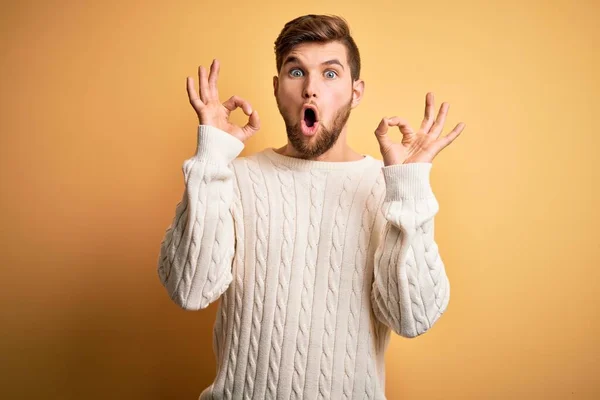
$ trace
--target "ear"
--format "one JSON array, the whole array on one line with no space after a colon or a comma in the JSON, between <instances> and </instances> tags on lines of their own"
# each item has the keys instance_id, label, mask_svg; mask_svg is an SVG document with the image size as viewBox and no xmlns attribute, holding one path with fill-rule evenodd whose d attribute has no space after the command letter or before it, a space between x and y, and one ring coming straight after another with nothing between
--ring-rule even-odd
<instances>
[{"instance_id":1,"label":"ear","mask_svg":"<svg viewBox=\"0 0 600 400\"><path fill-rule=\"evenodd\" d=\"M354 108L359 105L360 102L363 96L365 88L365 84L364 81L359 79L353 82L352 104L350 108Z\"/></svg>"},{"instance_id":2,"label":"ear","mask_svg":"<svg viewBox=\"0 0 600 400\"><path fill-rule=\"evenodd\" d=\"M273 81L274 93L275 97L277 95L278 85L278 78L277 76L273 76Z\"/></svg>"}]
</instances>

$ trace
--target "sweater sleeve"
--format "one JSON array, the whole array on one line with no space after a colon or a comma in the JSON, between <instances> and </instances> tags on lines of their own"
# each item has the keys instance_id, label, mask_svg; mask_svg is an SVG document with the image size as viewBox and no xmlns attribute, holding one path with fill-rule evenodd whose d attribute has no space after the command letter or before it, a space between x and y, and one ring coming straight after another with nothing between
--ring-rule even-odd
<instances>
[{"instance_id":1,"label":"sweater sleeve","mask_svg":"<svg viewBox=\"0 0 600 400\"><path fill-rule=\"evenodd\" d=\"M178 305L187 310L196 310L205 308L225 292L232 280L231 266L235 249L235 237L233 216L230 210L235 197L234 192L235 177L230 164L244 148L244 143L222 130L206 125L199 125L197 133L197 150L195 155L183 162L184 192L181 201L177 204L174 217L161 242L158 263L158 276L171 299Z\"/></svg>"},{"instance_id":2,"label":"sweater sleeve","mask_svg":"<svg viewBox=\"0 0 600 400\"><path fill-rule=\"evenodd\" d=\"M378 320L403 337L412 338L422 334L431 328L448 306L450 291L449 281L434 238L434 217L440 208L430 186L429 177L432 163L412 163L382 167L386 185L386 191L382 209L386 222L375 253L373 282L371 296L373 311Z\"/></svg>"}]
</instances>

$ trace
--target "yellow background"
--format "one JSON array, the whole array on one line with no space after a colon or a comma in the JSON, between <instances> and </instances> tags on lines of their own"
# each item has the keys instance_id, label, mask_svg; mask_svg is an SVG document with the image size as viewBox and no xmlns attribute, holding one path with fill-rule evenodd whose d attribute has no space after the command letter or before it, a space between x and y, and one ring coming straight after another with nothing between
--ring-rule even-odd
<instances>
[{"instance_id":1,"label":"yellow background","mask_svg":"<svg viewBox=\"0 0 600 400\"><path fill-rule=\"evenodd\" d=\"M183 192L182 162L195 152L197 117L188 102L184 80L218 57L222 65L219 85L222 101L235 94L248 99L261 116L262 130L249 141L242 155L285 144L284 126L272 94L272 76L276 73L273 43L286 21L307 13L327 13L345 16L361 52L366 96L350 118L349 142L355 149L381 159L373 132L383 116L401 115L420 127L427 90L435 93L436 111L443 100L451 104L443 136L460 121L466 122L465 132L433 160L432 185L441 207L436 219L436 238L453 288L448 311L430 332L414 340L393 336L387 356L387 396L392 399L600 399L599 368L599 170L599 2L590 1L497 1L409 1L328 2L116 1L4 2L0 15L1 81L0 99L1 259L0 361L3 398L109 399L195 399L215 376L211 337L216 304L200 312L185 312L172 303L157 279L156 266L160 242ZM235 122L246 122L241 110L236 110Z\"/></svg>"}]
</instances>

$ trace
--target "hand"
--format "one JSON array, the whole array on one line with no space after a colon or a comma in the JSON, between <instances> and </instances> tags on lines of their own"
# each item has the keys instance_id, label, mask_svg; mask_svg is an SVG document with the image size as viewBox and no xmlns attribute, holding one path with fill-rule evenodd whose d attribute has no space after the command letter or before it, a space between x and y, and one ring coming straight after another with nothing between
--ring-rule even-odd
<instances>
[{"instance_id":1,"label":"hand","mask_svg":"<svg viewBox=\"0 0 600 400\"><path fill-rule=\"evenodd\" d=\"M409 125L407 121L399 117L383 118L375 131L376 137L379 143L385 166L400 164L423 162L431 163L436 155L456 138L463 131L465 124L461 122L447 135L443 138L439 138L442 131L445 120L449 107L449 103L443 103L434 124L433 116L434 110L434 98L433 93L427 93L426 98L425 116L419 131L415 133ZM387 136L388 126L398 126L402 135L402 139L401 143L395 143Z\"/></svg>"},{"instance_id":2,"label":"hand","mask_svg":"<svg viewBox=\"0 0 600 400\"><path fill-rule=\"evenodd\" d=\"M194 81L192 77L187 76L187 89L189 100L197 114L201 125L209 125L225 131L243 142L244 142L260 129L260 121L257 111L252 109L251 105L245 100L237 96L233 96L228 100L221 104L219 97L217 86L217 82L220 65L218 60L215 59L211 65L210 76L207 80L205 67L199 66L198 70L200 91L200 96L196 91ZM245 114L249 116L249 122L243 127L239 127L229 122L230 113L239 107L241 107Z\"/></svg>"}]
</instances>

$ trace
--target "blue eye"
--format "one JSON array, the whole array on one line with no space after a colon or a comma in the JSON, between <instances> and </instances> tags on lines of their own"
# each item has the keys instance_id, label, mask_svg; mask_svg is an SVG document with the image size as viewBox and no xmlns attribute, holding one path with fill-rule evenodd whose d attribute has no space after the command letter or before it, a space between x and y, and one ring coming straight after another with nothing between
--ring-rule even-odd
<instances>
[{"instance_id":1,"label":"blue eye","mask_svg":"<svg viewBox=\"0 0 600 400\"><path fill-rule=\"evenodd\" d=\"M337 76L337 72L333 71L334 70L330 70L325 73L331 73L335 75L331 78L333 78Z\"/></svg>"},{"instance_id":2,"label":"blue eye","mask_svg":"<svg viewBox=\"0 0 600 400\"><path fill-rule=\"evenodd\" d=\"M298 68L295 68L290 70L290 75L296 78L298 78L304 75L304 71L303 73L302 70ZM330 75L330 79L337 77L337 72L331 69L324 73L328 74L327 73L333 74L334 75ZM301 74L295 74L295 73L297 71Z\"/></svg>"}]
</instances>

